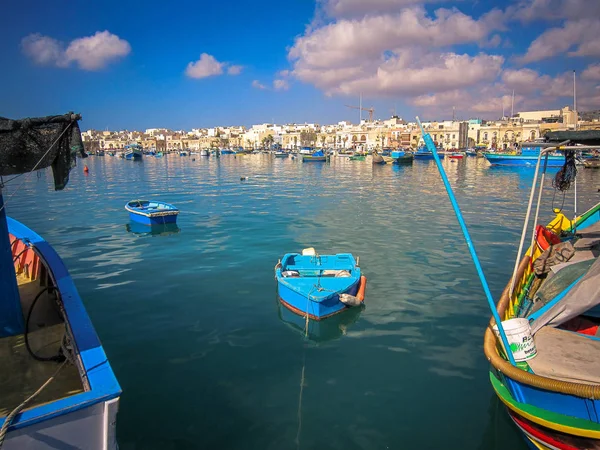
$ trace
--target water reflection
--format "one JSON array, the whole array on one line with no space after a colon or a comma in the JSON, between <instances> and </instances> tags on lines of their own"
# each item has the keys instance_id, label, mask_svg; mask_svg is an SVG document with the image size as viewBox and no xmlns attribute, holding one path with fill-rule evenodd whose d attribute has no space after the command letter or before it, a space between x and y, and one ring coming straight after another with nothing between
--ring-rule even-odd
<instances>
[{"instance_id":1,"label":"water reflection","mask_svg":"<svg viewBox=\"0 0 600 450\"><path fill-rule=\"evenodd\" d=\"M126 226L127 231L134 234L138 235L159 236L163 236L175 234L179 233L181 230L177 224L173 223L169 224L149 225L145 225L134 221L130 221Z\"/></svg>"},{"instance_id":2,"label":"water reflection","mask_svg":"<svg viewBox=\"0 0 600 450\"><path fill-rule=\"evenodd\" d=\"M357 307L350 308L340 313L321 321L308 320L308 334L305 330L306 324L306 318L294 313L284 306L276 299L278 306L278 311L279 319L302 336L305 336L311 341L319 343L334 340L346 335L349 327L358 321L362 311L364 310L364 305Z\"/></svg>"}]
</instances>

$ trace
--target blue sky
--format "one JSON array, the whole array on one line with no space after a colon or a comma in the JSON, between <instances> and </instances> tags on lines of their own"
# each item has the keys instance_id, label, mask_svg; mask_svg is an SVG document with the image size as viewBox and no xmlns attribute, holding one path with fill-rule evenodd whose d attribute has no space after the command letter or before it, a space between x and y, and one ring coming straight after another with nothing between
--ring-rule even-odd
<instances>
[{"instance_id":1,"label":"blue sky","mask_svg":"<svg viewBox=\"0 0 600 450\"><path fill-rule=\"evenodd\" d=\"M0 67L9 69L0 71L0 116L19 117L78 111L85 117L81 128L140 129L165 126L173 129L270 122L308 122L331 123L343 120L358 121L358 112L345 107L363 97L363 106L374 106L376 118L388 118L394 111L410 120L417 113L427 119L451 118L453 106L458 118L477 117L496 118L502 114L502 104L510 112L512 93L515 89L515 110L553 108L572 104L572 69L578 72L578 103L582 110L600 108L600 2L585 0L515 0L511 2L490 1L344 0L239 1L226 5L221 2L162 2L152 0L131 2L8 2L0 19Z\"/></svg>"}]
</instances>

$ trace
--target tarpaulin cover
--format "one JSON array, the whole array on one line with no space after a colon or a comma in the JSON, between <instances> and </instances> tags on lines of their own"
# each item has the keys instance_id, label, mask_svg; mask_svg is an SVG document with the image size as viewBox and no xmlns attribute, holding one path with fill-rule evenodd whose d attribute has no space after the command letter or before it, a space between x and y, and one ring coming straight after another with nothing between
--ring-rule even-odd
<instances>
[{"instance_id":1,"label":"tarpaulin cover","mask_svg":"<svg viewBox=\"0 0 600 450\"><path fill-rule=\"evenodd\" d=\"M78 122L81 116L76 114L69 113L64 115L35 118L28 118L20 120L13 120L0 117L0 175L4 176L25 173L51 166L53 171L55 190L62 190L68 182L70 170L75 166L77 153L85 157L84 149Z\"/></svg>"}]
</instances>

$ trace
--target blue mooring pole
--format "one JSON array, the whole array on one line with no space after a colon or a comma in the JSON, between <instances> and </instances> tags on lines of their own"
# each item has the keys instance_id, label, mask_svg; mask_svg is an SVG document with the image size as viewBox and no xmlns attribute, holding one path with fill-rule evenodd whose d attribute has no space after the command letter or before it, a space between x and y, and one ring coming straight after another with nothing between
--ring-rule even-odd
<instances>
[{"instance_id":1,"label":"blue mooring pole","mask_svg":"<svg viewBox=\"0 0 600 450\"><path fill-rule=\"evenodd\" d=\"M445 186L448 195L462 231L487 299L490 308L493 316L510 363L514 366L517 366L509 344L493 299L486 279L482 269L472 241L463 217L445 172L438 155L437 150L430 135L426 133L418 117L416 119L422 133L423 139L428 150L432 152L436 164Z\"/></svg>"}]
</instances>

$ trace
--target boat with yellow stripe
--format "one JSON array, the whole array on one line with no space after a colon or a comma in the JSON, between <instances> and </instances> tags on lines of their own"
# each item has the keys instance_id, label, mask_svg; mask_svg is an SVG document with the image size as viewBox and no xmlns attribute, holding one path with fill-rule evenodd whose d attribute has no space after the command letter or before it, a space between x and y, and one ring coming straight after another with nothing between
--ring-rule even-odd
<instances>
[{"instance_id":1,"label":"boat with yellow stripe","mask_svg":"<svg viewBox=\"0 0 600 450\"><path fill-rule=\"evenodd\" d=\"M600 258L600 202L579 216L577 209L575 152L587 147L600 145L600 132L548 133L539 153L513 273L498 302L494 302L461 213L430 136L423 131L424 142L435 156L436 162L470 251L493 315L484 335L484 352L491 365L489 375L491 386L531 449L600 449ZM553 186L562 194L570 188L575 191L573 211L554 210L555 218L544 227L538 224L549 153L561 150L564 156L564 164L553 180ZM529 235L531 241L526 251L525 243Z\"/></svg>"}]
</instances>

